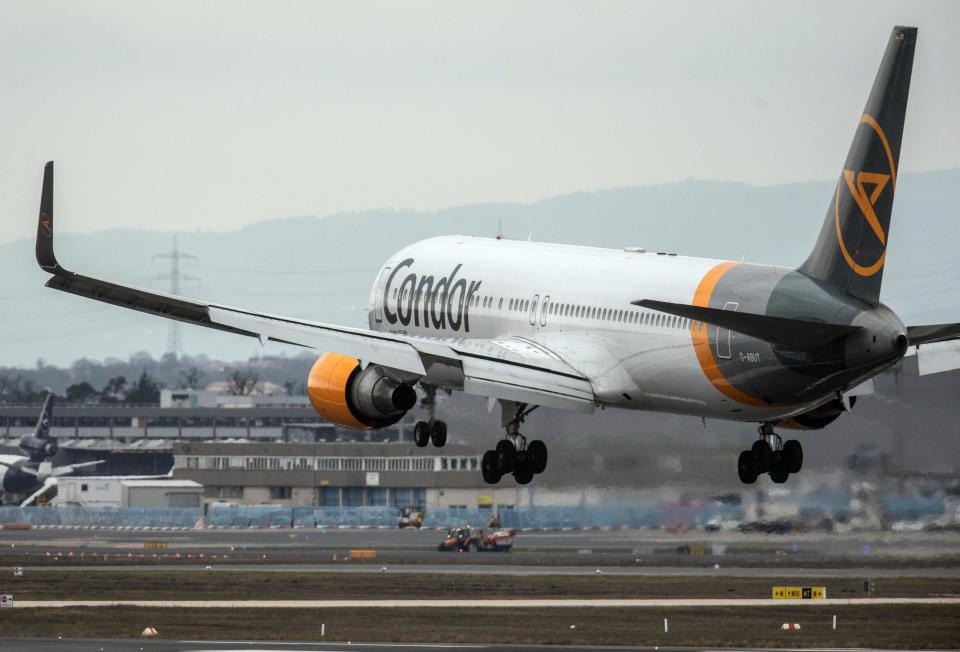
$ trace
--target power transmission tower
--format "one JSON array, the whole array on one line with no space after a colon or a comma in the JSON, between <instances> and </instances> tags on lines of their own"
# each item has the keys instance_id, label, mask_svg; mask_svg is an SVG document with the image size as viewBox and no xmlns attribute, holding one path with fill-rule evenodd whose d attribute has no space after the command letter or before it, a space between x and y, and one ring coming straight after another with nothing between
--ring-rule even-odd
<instances>
[{"instance_id":1,"label":"power transmission tower","mask_svg":"<svg viewBox=\"0 0 960 652\"><path fill-rule=\"evenodd\" d=\"M170 271L164 274L160 274L152 277L153 280L169 280L169 293L175 295L180 295L182 282L200 281L198 277L183 273L181 269L181 260L187 264L195 263L199 260L196 256L179 251L177 237L173 235L173 247L171 251L155 255L153 259L170 259ZM182 351L180 332L180 322L176 320L171 320L169 325L167 351L178 358Z\"/></svg>"}]
</instances>

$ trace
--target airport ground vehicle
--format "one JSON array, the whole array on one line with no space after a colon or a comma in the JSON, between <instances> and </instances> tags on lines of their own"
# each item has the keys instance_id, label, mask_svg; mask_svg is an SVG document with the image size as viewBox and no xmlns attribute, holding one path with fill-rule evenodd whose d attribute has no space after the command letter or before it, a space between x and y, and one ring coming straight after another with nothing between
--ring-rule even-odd
<instances>
[{"instance_id":1,"label":"airport ground vehicle","mask_svg":"<svg viewBox=\"0 0 960 652\"><path fill-rule=\"evenodd\" d=\"M376 429L399 422L417 403L417 384L432 396L437 388L482 396L500 406L503 437L481 457L483 479L493 485L509 474L524 485L547 468L547 444L539 439L528 441L520 429L538 406L586 412L609 407L664 412L759 424L757 439L737 457L738 476L747 485L766 473L775 484L802 470L803 452L799 439L784 440L776 429L820 430L852 409L856 396L873 392L872 378L893 369L908 353L937 354L930 346L960 339L960 323L907 326L880 299L917 32L915 27L894 27L817 238L807 258L797 269L650 252L638 247L613 249L449 235L415 242L391 255L378 271L369 294L367 328L355 328L269 314L127 286L71 272L60 265L54 253L53 162L45 167L36 243L37 263L50 275L47 287L128 308L256 339L289 343L323 351L308 375L308 395L315 410L332 423L358 429ZM447 424L434 418L435 403L429 402L429 419L414 426L415 444L441 446L447 441ZM734 227L737 215L724 217Z\"/></svg>"},{"instance_id":2,"label":"airport ground vehicle","mask_svg":"<svg viewBox=\"0 0 960 652\"><path fill-rule=\"evenodd\" d=\"M410 527L415 528L419 528L422 526L423 518L423 512L420 510L414 510L410 508L404 508L401 512L398 521L398 528L406 528Z\"/></svg>"},{"instance_id":3,"label":"airport ground vehicle","mask_svg":"<svg viewBox=\"0 0 960 652\"><path fill-rule=\"evenodd\" d=\"M483 529L475 530L470 527L456 527L448 530L443 541L438 546L438 551L457 551L466 552L472 550L483 552L510 552L517 532L513 529L508 530L504 529L489 531Z\"/></svg>"}]
</instances>

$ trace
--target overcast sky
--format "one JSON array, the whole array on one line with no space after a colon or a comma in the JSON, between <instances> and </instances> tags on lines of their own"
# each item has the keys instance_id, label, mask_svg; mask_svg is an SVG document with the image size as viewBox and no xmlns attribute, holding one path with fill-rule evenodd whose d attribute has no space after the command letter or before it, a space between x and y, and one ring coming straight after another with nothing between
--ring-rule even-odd
<instances>
[{"instance_id":1,"label":"overcast sky","mask_svg":"<svg viewBox=\"0 0 960 652\"><path fill-rule=\"evenodd\" d=\"M488 2L480 3L348 2L0 2L0 241L32 236L43 162L57 160L57 216L60 229L89 231L113 227L223 230L274 217L389 207L426 209L489 200L531 200L574 191L702 178L765 184L836 177L893 24L920 27L900 170L914 171L960 166L960 2Z\"/></svg>"}]
</instances>

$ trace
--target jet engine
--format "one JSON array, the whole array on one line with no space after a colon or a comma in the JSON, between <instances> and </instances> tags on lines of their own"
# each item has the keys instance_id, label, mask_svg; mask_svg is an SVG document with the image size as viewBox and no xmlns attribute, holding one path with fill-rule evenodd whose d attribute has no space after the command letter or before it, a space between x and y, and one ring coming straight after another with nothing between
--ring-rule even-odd
<instances>
[{"instance_id":1,"label":"jet engine","mask_svg":"<svg viewBox=\"0 0 960 652\"><path fill-rule=\"evenodd\" d=\"M843 404L838 398L815 409L805 413L783 421L777 425L787 429L810 430L822 429L837 419L846 410ZM856 396L849 397L851 409L856 401Z\"/></svg>"},{"instance_id":2,"label":"jet engine","mask_svg":"<svg viewBox=\"0 0 960 652\"><path fill-rule=\"evenodd\" d=\"M358 429L378 429L394 424L402 418L404 414L416 404L417 396L412 386L391 377L382 366L370 365L362 370L358 359L330 352L321 356L311 369L308 380L308 397L315 410L329 421L347 427Z\"/></svg>"},{"instance_id":3,"label":"jet engine","mask_svg":"<svg viewBox=\"0 0 960 652\"><path fill-rule=\"evenodd\" d=\"M24 435L19 442L19 447L32 458L49 458L54 456L58 450L58 445L56 439L41 438L31 435Z\"/></svg>"}]
</instances>

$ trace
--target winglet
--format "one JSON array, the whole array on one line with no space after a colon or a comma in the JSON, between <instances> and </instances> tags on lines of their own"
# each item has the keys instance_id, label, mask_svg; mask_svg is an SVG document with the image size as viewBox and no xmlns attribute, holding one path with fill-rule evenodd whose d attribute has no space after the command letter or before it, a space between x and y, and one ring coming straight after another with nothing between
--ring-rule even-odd
<instances>
[{"instance_id":1,"label":"winglet","mask_svg":"<svg viewBox=\"0 0 960 652\"><path fill-rule=\"evenodd\" d=\"M53 201L54 163L51 161L46 164L44 171L39 218L38 223L36 245L36 256L38 264L46 271L53 274L60 274L65 271L56 260L53 247Z\"/></svg>"}]
</instances>

